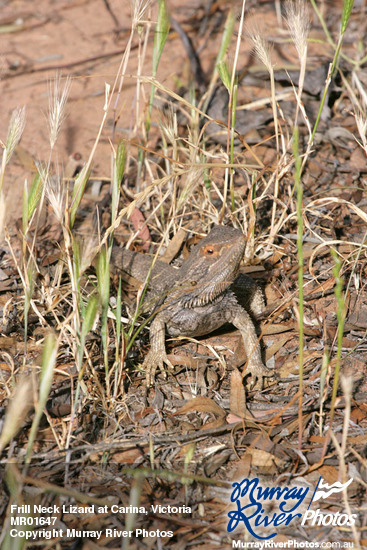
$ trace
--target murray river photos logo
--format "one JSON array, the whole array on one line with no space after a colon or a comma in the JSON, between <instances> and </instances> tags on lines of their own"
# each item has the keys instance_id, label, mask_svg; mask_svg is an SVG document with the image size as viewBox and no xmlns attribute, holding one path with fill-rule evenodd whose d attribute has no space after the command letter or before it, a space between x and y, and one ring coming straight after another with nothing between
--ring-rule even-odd
<instances>
[{"instance_id":1,"label":"murray river photos logo","mask_svg":"<svg viewBox=\"0 0 367 550\"><path fill-rule=\"evenodd\" d=\"M330 513L324 514L319 510L310 510L311 503L324 499L335 493L339 493L348 487L352 483L353 478L343 484L339 482L329 485L320 477L307 509L306 505L302 506L307 495L311 491L309 487L292 486L292 487L269 486L261 487L259 478L249 479L245 478L241 481L232 484L233 488L230 499L235 508L228 512L229 521L227 527L227 532L232 532L240 525L246 528L251 535L260 540L267 540L277 536L277 527L289 524L298 517L302 525L317 526L323 525L346 526L354 525L357 515L353 514ZM267 528L266 533L263 528Z\"/></svg>"}]
</instances>

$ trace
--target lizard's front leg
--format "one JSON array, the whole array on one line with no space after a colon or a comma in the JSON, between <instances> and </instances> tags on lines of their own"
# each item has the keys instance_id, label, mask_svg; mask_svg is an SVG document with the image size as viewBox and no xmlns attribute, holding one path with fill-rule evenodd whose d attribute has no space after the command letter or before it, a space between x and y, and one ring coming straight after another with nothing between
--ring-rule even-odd
<instances>
[{"instance_id":1,"label":"lizard's front leg","mask_svg":"<svg viewBox=\"0 0 367 550\"><path fill-rule=\"evenodd\" d=\"M234 315L231 321L235 327L240 330L248 360L248 370L253 377L253 385L255 385L257 380L259 380L261 388L263 384L263 378L273 376L273 371L263 364L261 356L261 351L254 325L247 311L238 305L234 311Z\"/></svg>"},{"instance_id":2,"label":"lizard's front leg","mask_svg":"<svg viewBox=\"0 0 367 550\"><path fill-rule=\"evenodd\" d=\"M156 371L158 368L164 371L164 364L166 364L171 371L174 367L167 357L165 349L165 323L161 316L158 314L151 324L150 331L150 338L151 348L146 357L142 366L146 373L146 380L147 386L151 386L153 384Z\"/></svg>"},{"instance_id":3,"label":"lizard's front leg","mask_svg":"<svg viewBox=\"0 0 367 550\"><path fill-rule=\"evenodd\" d=\"M262 292L254 280L246 274L240 273L232 284L231 289L234 293L240 305L245 308L245 310L249 311L256 317L261 316L265 309L265 304Z\"/></svg>"}]
</instances>

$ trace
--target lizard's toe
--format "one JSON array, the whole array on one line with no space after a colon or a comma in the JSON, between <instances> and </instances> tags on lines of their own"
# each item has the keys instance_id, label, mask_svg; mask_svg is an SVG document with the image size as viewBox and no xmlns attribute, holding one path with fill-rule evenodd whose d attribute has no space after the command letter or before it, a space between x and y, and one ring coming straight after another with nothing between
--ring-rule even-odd
<instances>
[{"instance_id":1,"label":"lizard's toe","mask_svg":"<svg viewBox=\"0 0 367 550\"><path fill-rule=\"evenodd\" d=\"M157 370L161 370L166 376L166 369L164 365L166 365L171 372L175 369L172 364L168 358L165 352L161 351L153 351L151 350L148 354L143 364L143 368L146 373L146 380L147 386L152 386L154 382L155 375Z\"/></svg>"}]
</instances>

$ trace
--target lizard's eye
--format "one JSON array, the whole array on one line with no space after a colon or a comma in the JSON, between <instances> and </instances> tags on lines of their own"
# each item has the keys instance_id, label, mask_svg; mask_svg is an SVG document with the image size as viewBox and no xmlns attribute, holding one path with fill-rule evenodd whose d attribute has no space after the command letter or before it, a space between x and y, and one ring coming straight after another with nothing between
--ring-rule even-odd
<instances>
[{"instance_id":1,"label":"lizard's eye","mask_svg":"<svg viewBox=\"0 0 367 550\"><path fill-rule=\"evenodd\" d=\"M212 258L216 258L218 255L218 251L216 247L208 244L201 249L200 254L201 255L207 258L211 257Z\"/></svg>"}]
</instances>

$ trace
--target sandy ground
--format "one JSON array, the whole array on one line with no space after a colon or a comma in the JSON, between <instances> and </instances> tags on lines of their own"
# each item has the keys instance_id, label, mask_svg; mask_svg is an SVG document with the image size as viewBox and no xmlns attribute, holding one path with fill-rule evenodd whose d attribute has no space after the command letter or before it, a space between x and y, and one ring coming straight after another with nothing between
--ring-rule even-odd
<instances>
[{"instance_id":1,"label":"sandy ground","mask_svg":"<svg viewBox=\"0 0 367 550\"><path fill-rule=\"evenodd\" d=\"M60 174L71 156L86 161L93 146L103 115L106 82L112 86L131 32L131 8L129 0L79 0L56 3L51 0L39 0L32 9L26 0L17 0L13 2L3 2L0 21L0 56L1 64L0 95L0 139L4 140L12 111L17 107L26 106L26 125L21 144L6 171L5 186L8 225L21 215L21 195L25 179L31 181L35 173L34 162L47 162L50 152L47 111L49 99L49 89L56 74L72 77L72 84L65 117L53 159ZM220 39L220 34L202 25L199 35L195 36L190 28L190 23L204 18L211 6L211 2L169 0L168 9L181 23L187 23L201 56L204 70L211 71ZM114 141L120 136L131 137L132 121L136 120L136 110L143 111L149 94L149 85L142 86L138 108L136 100L136 78L126 78L115 107L118 118L117 131ZM189 63L178 34L171 32L159 66L158 78L164 85L175 89L177 78L184 78L188 72ZM93 173L101 177L110 177L110 141L112 137L112 124L114 113L110 110L93 163ZM139 44L135 33L126 71L128 75L136 76L139 70L144 75L151 76L151 57L153 34L151 30L143 68L138 65ZM248 15L248 21L266 14L268 30L277 25L274 6L262 1L257 7L257 13ZM240 67L248 61L250 46L248 42L241 53ZM231 3L239 13L241 2ZM152 21L157 16L153 8ZM223 7L224 18L226 3Z\"/></svg>"}]
</instances>

